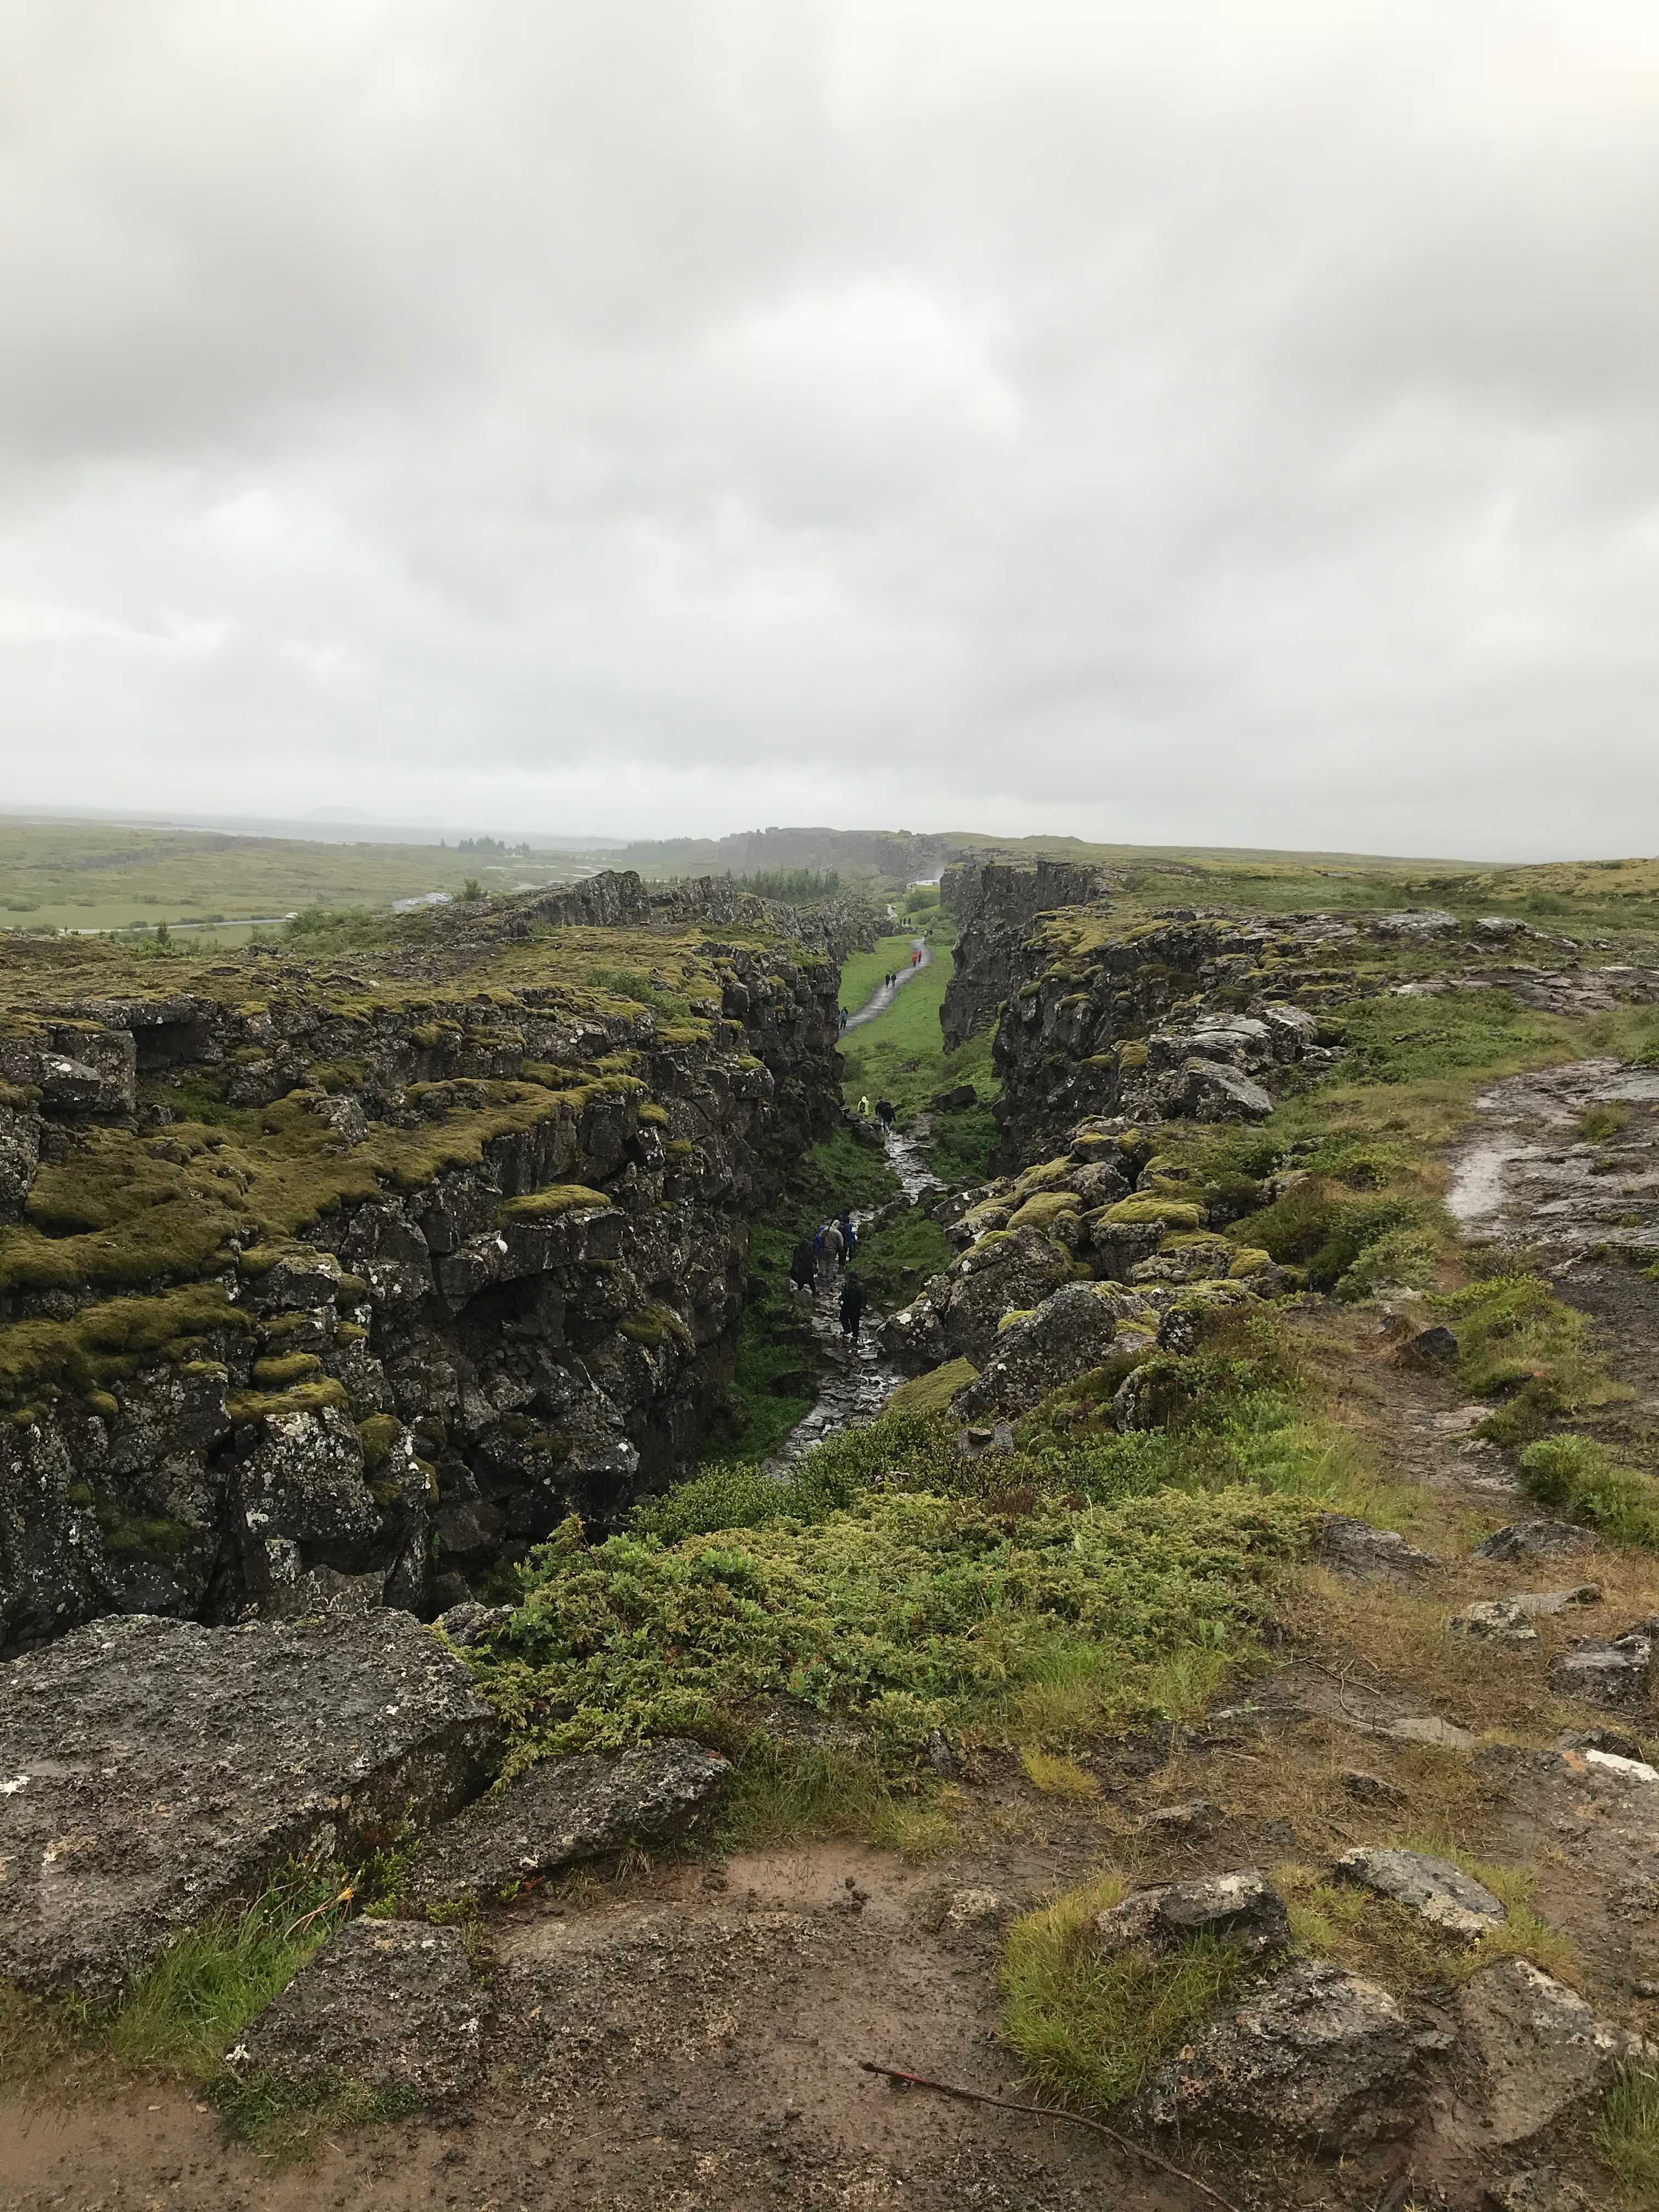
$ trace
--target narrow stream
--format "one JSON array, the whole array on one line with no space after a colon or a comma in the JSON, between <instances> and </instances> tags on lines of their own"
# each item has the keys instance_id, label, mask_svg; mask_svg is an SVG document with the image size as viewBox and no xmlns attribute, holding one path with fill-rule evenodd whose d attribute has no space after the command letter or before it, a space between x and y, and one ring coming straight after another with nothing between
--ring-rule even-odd
<instances>
[{"instance_id":1,"label":"narrow stream","mask_svg":"<svg viewBox=\"0 0 1659 2212\"><path fill-rule=\"evenodd\" d=\"M787 1469L811 1446L830 1434L871 1421L905 1377L880 1358L875 1346L876 1329L883 1316L866 1307L857 1354L849 1354L839 1323L840 1274L823 1273L807 1317L822 1357L817 1396L811 1409L793 1430L765 1465L775 1473ZM907 1201L913 1204L927 1191L945 1187L923 1161L913 1136L890 1131L884 1139L888 1158ZM882 1208L854 1210L851 1218L860 1233Z\"/></svg>"}]
</instances>

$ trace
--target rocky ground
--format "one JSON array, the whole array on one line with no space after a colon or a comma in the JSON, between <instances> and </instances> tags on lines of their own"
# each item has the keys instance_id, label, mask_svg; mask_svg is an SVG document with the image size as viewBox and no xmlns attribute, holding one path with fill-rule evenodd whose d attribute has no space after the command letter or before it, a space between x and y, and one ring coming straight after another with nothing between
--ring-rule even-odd
<instances>
[{"instance_id":1,"label":"rocky ground","mask_svg":"<svg viewBox=\"0 0 1659 2212\"><path fill-rule=\"evenodd\" d=\"M1547 1972L1589 2001L1582 2026L1565 1997L1565 2026L1530 2042L1516 2027L1514 1992L1441 1982L1404 1999L1401 2027L1430 2053L1402 2102L1389 2075L1358 2075L1383 2139L1354 2142L1341 2166L1217 2153L1202 2131L1147 2136L1243 2206L1468 2203L1511 2173L1559 2167L1559 2191L1493 2201L1565 2206L1608 2202L1572 2126L1583 2093L1630 2037L1659 2036L1659 1779L1632 1760L1646 1702L1611 1709L1551 1690L1551 1668L1589 1626L1603 1632L1659 1610L1659 1569L1569 1533L1540 1556L1477 1557L1480 1540L1529 1516L1451 1388L1407 1366L1351 1316L1306 1321L1349 1379L1349 1417L1370 1437L1390 1474L1425 1492L1422 1540L1402 1552L1343 1527L1291 1599L1279 1658L1243 1698L1189 1735L1101 1752L1084 1799L1045 1795L1010 1758L982 1750L956 1784L951 1846L924 1863L833 1839L724 1857L684 1846L605 1873L549 1877L479 1924L463 2086L432 2119L324 2131L295 2170L226 2143L216 2116L171 2085L83 2078L79 2096L45 2085L9 2096L0 2131L0 2203L9 2208L167 2206L605 2207L914 2206L925 2208L1198 2205L1196 2191L1084 2131L894 2086L860 2069L866 2058L1006 2096L1021 2092L998 2034L997 1949L1011 1917L1110 1862L1134 1887L1256 1868L1291 1900L1365 1845L1395 1845L1453 1807L1468 1848L1498 1865L1531 1868ZM1535 1643L1453 1637L1447 1624L1480 1604L1567 1587L1584 1603L1528 1616ZM428 2047L429 2011L406 1994L389 2035ZM1508 1748L1555 1718L1587 1749Z\"/></svg>"},{"instance_id":2,"label":"rocky ground","mask_svg":"<svg viewBox=\"0 0 1659 2212\"><path fill-rule=\"evenodd\" d=\"M1187 1388L1226 1389L1261 1315L1287 1337L1340 1480L1292 1460L1267 1486L1310 1499L1310 1540L1276 1577L1258 1652L1230 1681L1199 1652L1153 1717L1051 1748L989 1727L935 1735L907 1784L927 1814L874 1850L852 1808L777 1845L722 1841L726 1763L695 1741L544 1761L479 1799L501 1716L477 1698L464 1654L504 1624L476 1603L444 1616L448 1650L411 1621L92 1626L16 1662L0 1714L0 1978L95 1996L283 1851L371 1847L389 1790L421 1801L414 1833L379 1833L400 1863L388 1917L348 1917L227 2052L216 2100L351 2077L359 2106L237 2141L204 2097L15 2010L0 2110L0 2209L140 2206L716 2209L775 2206L1038 2212L1109 2202L1142 2211L1630 2211L1644 2199L1601 2156L1597 2102L1626 2067L1659 2064L1659 1740L1652 1702L1659 1552L1553 1516L1529 1492L1525 1431L1492 1418L1540 1379L1528 1367L1470 1396L1460 1346L1412 1280L1358 1277L1344 1227L1396 1176L1366 1235L1401 1269L1454 1267L1423 1227L1433 1189L1498 1267L1537 1266L1587 1317L1602 1388L1584 1421L1644 1463L1659 1406L1646 1243L1656 1077L1611 1057L1492 1085L1443 1168L1403 1109L1330 1156L1293 1109L1356 1045L1322 1029L1346 959L1373 996L1511 991L1470 967L1480 927L1436 914L1246 924L1189 913L1153 918L1129 943L1089 906L1062 918L1063 959L1024 935L1058 879L989 887L981 987L1026 993L999 1046L1018 1170L941 1209L957 1255L819 1409L818 1433L863 1419L904 1370L932 1382L957 1466L1068 1437L1163 1450ZM1053 1905L1065 1972L1103 2003L1117 1967L1215 1972L1216 1996L1158 2046L1103 2129L896 2083L884 2068L1029 2103L1009 2036L1012 1938ZM1514 1001L1577 1015L1625 1003L1615 982L1515 973ZM1037 1497L987 1480L957 1494L1012 1538ZM1289 1132L1260 1156L1239 1147L1290 1096ZM1089 1504L1062 1494L1065 1545L1081 1549ZM355 1686L334 1711L323 1691L330 1668ZM1091 2031L1103 2045L1128 2029L1103 2009ZM1454 973L1422 950L1455 940Z\"/></svg>"}]
</instances>

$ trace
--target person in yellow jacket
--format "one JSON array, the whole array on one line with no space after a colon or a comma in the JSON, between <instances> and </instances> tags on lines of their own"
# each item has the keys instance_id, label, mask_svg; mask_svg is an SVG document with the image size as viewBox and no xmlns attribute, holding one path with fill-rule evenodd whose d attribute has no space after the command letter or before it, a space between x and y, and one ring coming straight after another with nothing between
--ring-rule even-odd
<instances>
[{"instance_id":1,"label":"person in yellow jacket","mask_svg":"<svg viewBox=\"0 0 1659 2212\"><path fill-rule=\"evenodd\" d=\"M871 1103L867 1095L861 1097L859 1103L859 1113L861 1118L867 1120L871 1115Z\"/></svg>"}]
</instances>

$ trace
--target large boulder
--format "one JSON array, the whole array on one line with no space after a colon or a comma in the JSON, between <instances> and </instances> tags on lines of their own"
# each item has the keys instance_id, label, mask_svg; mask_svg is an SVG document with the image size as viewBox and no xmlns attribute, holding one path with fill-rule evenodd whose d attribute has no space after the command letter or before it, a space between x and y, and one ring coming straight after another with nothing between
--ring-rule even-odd
<instances>
[{"instance_id":1,"label":"large boulder","mask_svg":"<svg viewBox=\"0 0 1659 2212\"><path fill-rule=\"evenodd\" d=\"M1158 2074L1139 2102L1139 2117L1155 2126L1187 2126L1235 2137L1277 2136L1310 2147L1341 2151L1402 2133L1409 2126L1419 2045L1395 1998L1378 1984L1327 1961L1306 1961L1287 1967L1242 2003L1218 2015Z\"/></svg>"},{"instance_id":2,"label":"large boulder","mask_svg":"<svg viewBox=\"0 0 1659 2212\"><path fill-rule=\"evenodd\" d=\"M982 1369L996 1346L1000 1323L1007 1312L1032 1310L1079 1272L1068 1254L1038 1227L1024 1224L985 1236L935 1279L912 1306L894 1317L882 1340L894 1351L930 1368L964 1357Z\"/></svg>"},{"instance_id":3,"label":"large boulder","mask_svg":"<svg viewBox=\"0 0 1659 2212\"><path fill-rule=\"evenodd\" d=\"M486 2002L460 1929L364 1918L349 1923L316 1953L284 1990L244 2030L229 2070L242 2081L260 2077L297 2103L326 2106L349 2091L366 2092L386 2110L453 2102L466 2094L481 2071Z\"/></svg>"},{"instance_id":4,"label":"large boulder","mask_svg":"<svg viewBox=\"0 0 1659 2212\"><path fill-rule=\"evenodd\" d=\"M251 1893L284 1857L311 1850L349 1859L404 1819L421 1827L448 1816L481 1789L500 1729L463 1665L410 1615L384 1609L368 1615L215 1629L144 1615L105 1619L9 1663L0 1677L0 1977L33 1989L65 1988L106 1998L153 1962L173 1936L234 1898Z\"/></svg>"},{"instance_id":5,"label":"large boulder","mask_svg":"<svg viewBox=\"0 0 1659 2212\"><path fill-rule=\"evenodd\" d=\"M726 1759L689 1740L672 1739L614 1755L583 1755L544 1762L520 1776L503 1793L480 1801L432 1838L410 1867L403 1895L415 1907L487 1901L565 1866L620 1849L633 1839L658 1837L694 1811L720 1784L728 1770Z\"/></svg>"},{"instance_id":6,"label":"large boulder","mask_svg":"<svg viewBox=\"0 0 1659 2212\"><path fill-rule=\"evenodd\" d=\"M1121 1312L1140 1304L1105 1284L1065 1284L1033 1310L1001 1329L981 1375L952 1399L952 1412L963 1419L975 1420L994 1413L1012 1416L1028 1410L1053 1390L1109 1359Z\"/></svg>"}]
</instances>

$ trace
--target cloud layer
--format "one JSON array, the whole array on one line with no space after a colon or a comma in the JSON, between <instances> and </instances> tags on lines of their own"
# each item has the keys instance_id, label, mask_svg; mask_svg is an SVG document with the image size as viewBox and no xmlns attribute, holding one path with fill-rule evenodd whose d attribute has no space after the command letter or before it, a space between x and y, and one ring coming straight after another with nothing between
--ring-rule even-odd
<instances>
[{"instance_id":1,"label":"cloud layer","mask_svg":"<svg viewBox=\"0 0 1659 2212\"><path fill-rule=\"evenodd\" d=\"M15 0L0 149L0 278L12 309L0 363L0 606L12 801L301 812L325 806L481 827L672 834L802 820L1514 857L1659 847L1659 17L1644 0L610 0L601 8L519 0Z\"/></svg>"}]
</instances>

